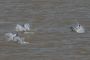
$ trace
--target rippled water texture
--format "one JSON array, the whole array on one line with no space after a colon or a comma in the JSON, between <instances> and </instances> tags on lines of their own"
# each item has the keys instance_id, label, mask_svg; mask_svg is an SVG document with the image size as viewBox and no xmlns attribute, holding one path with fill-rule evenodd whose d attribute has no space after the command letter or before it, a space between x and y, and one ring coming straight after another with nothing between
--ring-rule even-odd
<instances>
[{"instance_id":1,"label":"rippled water texture","mask_svg":"<svg viewBox=\"0 0 90 60\"><path fill-rule=\"evenodd\" d=\"M0 39L0 60L90 60L90 16L90 0L0 0ZM28 45L20 45L16 43L12 42L9 42L5 40L4 35L7 32L13 32L14 30L14 28L17 23L21 24L26 23L30 23L32 26L31 31L35 32L33 33L35 34L31 34L25 35L27 41L31 43ZM68 28L73 24L78 22L77 21L82 25L83 25L86 30L86 33L82 34L78 34L74 32L70 32L72 31Z\"/></svg>"}]
</instances>

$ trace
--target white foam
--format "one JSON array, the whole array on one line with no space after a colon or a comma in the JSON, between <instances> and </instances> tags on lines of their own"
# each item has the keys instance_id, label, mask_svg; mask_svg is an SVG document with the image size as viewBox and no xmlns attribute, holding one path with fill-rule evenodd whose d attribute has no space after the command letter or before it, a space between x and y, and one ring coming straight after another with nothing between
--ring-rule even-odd
<instances>
[{"instance_id":1,"label":"white foam","mask_svg":"<svg viewBox=\"0 0 90 60\"><path fill-rule=\"evenodd\" d=\"M23 26L19 24L16 25L16 30L17 32L21 31L22 33L22 31L25 32L30 31L30 25L27 23L28 24L24 24Z\"/></svg>"},{"instance_id":2,"label":"white foam","mask_svg":"<svg viewBox=\"0 0 90 60\"><path fill-rule=\"evenodd\" d=\"M29 42L25 42L23 37L17 36L17 34L13 33L6 33L5 35L7 39L7 41L11 41L16 42L19 44L29 44Z\"/></svg>"},{"instance_id":3,"label":"white foam","mask_svg":"<svg viewBox=\"0 0 90 60\"><path fill-rule=\"evenodd\" d=\"M72 30L77 32L78 33L85 33L85 30L83 26L79 24L72 26L73 29Z\"/></svg>"}]
</instances>

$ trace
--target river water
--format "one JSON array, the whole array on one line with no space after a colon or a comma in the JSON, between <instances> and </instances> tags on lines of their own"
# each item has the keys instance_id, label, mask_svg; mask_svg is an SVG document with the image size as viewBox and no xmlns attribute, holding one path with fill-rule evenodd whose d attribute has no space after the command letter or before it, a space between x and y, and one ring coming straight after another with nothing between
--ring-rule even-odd
<instances>
[{"instance_id":1,"label":"river water","mask_svg":"<svg viewBox=\"0 0 90 60\"><path fill-rule=\"evenodd\" d=\"M0 39L0 59L3 60L90 60L90 22L90 5L90 0L0 0ZM19 23L19 24L28 23L32 25L31 29L34 33L35 34L31 34L25 35L27 41L31 43L28 45L20 45L16 43L12 42L9 42L5 40L4 35L7 32L11 32L15 31L15 25ZM71 31L69 28L71 25L76 23L78 22L82 25L83 25L86 30L86 33L82 34L79 34Z\"/></svg>"}]
</instances>

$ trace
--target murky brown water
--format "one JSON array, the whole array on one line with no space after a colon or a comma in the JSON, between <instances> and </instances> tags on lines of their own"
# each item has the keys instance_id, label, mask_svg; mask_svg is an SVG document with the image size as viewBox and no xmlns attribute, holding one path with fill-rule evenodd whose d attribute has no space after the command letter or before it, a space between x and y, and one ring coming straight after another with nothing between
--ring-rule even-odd
<instances>
[{"instance_id":1,"label":"murky brown water","mask_svg":"<svg viewBox=\"0 0 90 60\"><path fill-rule=\"evenodd\" d=\"M1 35L0 44L0 60L90 60L90 26L90 17L89 19L90 13L90 0L0 0L0 37ZM32 31L35 33L31 35L27 35L26 37L30 37L26 40L30 42L30 45L22 46L18 44L11 42L7 42L4 38L4 33L7 32L14 31L14 28L17 23L23 24L24 23L30 23L32 26ZM74 23L76 23L76 20L86 28L86 33L82 34L78 34L70 31L69 26Z\"/></svg>"}]
</instances>

